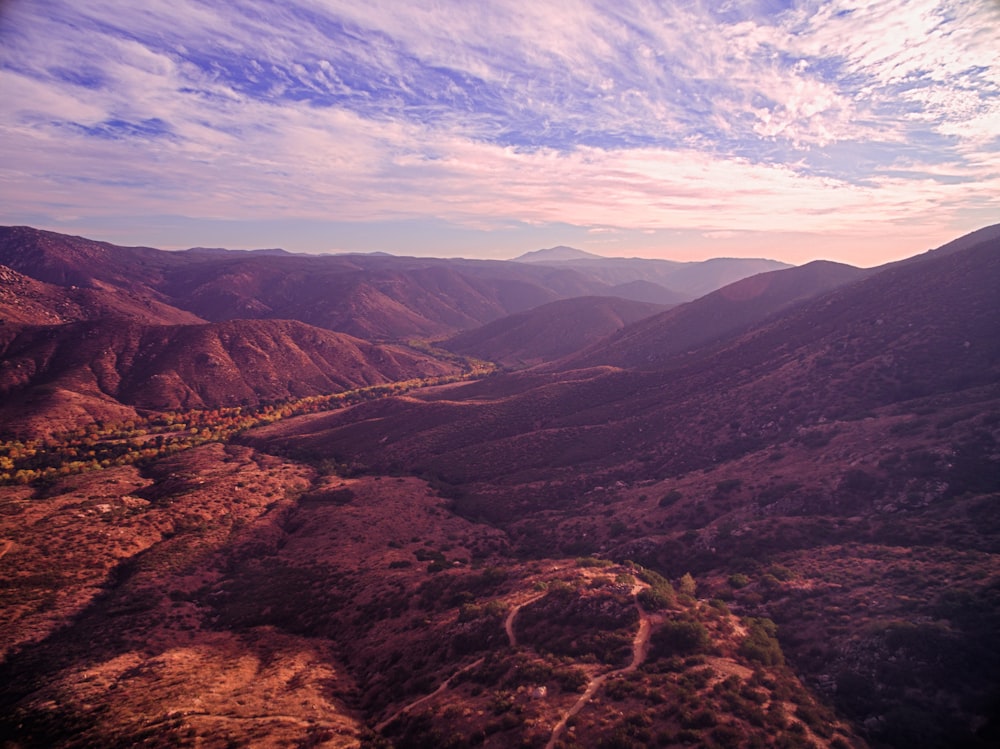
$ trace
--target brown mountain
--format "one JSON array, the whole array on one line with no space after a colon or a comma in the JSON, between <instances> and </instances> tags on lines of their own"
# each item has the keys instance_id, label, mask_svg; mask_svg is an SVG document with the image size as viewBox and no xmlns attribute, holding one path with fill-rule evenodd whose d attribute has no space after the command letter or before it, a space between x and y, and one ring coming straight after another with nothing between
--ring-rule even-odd
<instances>
[{"instance_id":1,"label":"brown mountain","mask_svg":"<svg viewBox=\"0 0 1000 749\"><path fill-rule=\"evenodd\" d=\"M740 336L671 361L651 372L600 367L566 376L540 373L493 379L398 402L383 402L329 417L332 431L317 431L308 441L385 465L394 460L415 461L463 481L544 470L579 469L582 461L596 467L631 464L641 454L650 475L712 463L720 439L729 442L729 422L738 423L761 439L783 436L816 419L854 417L895 402L994 383L997 374L996 295L997 254L995 244L989 242L960 253L925 257L921 262L894 265L827 294L808 299ZM624 361L643 361L653 326L648 320L634 350L622 349ZM365 438L366 408L378 411L379 433ZM685 432L685 444L665 445L662 438L665 429ZM669 326L681 307L652 319ZM476 408L478 398L490 398L489 409ZM388 432L390 446L374 445Z\"/></svg>"},{"instance_id":2,"label":"brown mountain","mask_svg":"<svg viewBox=\"0 0 1000 749\"><path fill-rule=\"evenodd\" d=\"M753 327L645 371L606 366L557 372L528 371L377 402L257 430L248 443L311 459L327 457L370 471L416 471L436 478L464 517L486 519L504 530L519 553L542 557L589 554L639 561L673 578L693 571L704 597L719 596L744 615L773 618L790 664L876 746L989 746L997 735L995 673L1000 666L990 635L1000 623L1000 518L997 514L1000 406L1000 243L994 238L948 252L934 252L882 268L780 310ZM642 361L623 346L614 352L625 361ZM635 350L647 350L649 330ZM669 312L654 319L671 325Z\"/></svg>"},{"instance_id":3,"label":"brown mountain","mask_svg":"<svg viewBox=\"0 0 1000 749\"><path fill-rule=\"evenodd\" d=\"M62 286L37 280L4 266L0 266L0 322L30 325L44 325L112 317L150 324L189 324L205 322L196 315L159 301L155 295L109 286Z\"/></svg>"},{"instance_id":4,"label":"brown mountain","mask_svg":"<svg viewBox=\"0 0 1000 749\"><path fill-rule=\"evenodd\" d=\"M681 264L664 261L626 261L626 270L612 272L616 260L604 259L592 268L577 265L398 257L383 254L308 256L274 251L205 251L167 252L143 247L125 247L23 227L0 228L0 263L26 276L73 292L84 307L74 319L90 319L117 311L104 297L120 297L123 315L149 322L180 323L202 319L215 322L233 319L292 319L370 339L395 340L446 336L560 299L594 294L659 301L680 301L761 269L760 261L710 261L698 264ZM672 292L651 275L663 266L691 276L681 293ZM767 268L779 265L766 260Z\"/></svg>"},{"instance_id":5,"label":"brown mountain","mask_svg":"<svg viewBox=\"0 0 1000 749\"><path fill-rule=\"evenodd\" d=\"M631 323L654 314L661 310L663 306L611 297L579 297L550 303L531 310L497 320L480 328L457 335L439 344L443 348L458 353L500 363L512 367L528 366L559 358L575 352Z\"/></svg>"},{"instance_id":6,"label":"brown mountain","mask_svg":"<svg viewBox=\"0 0 1000 749\"><path fill-rule=\"evenodd\" d=\"M56 326L22 328L4 340L0 352L0 413L7 431L66 429L95 420L119 420L134 415L132 408L166 410L246 405L335 392L380 383L453 373L454 366L405 348L379 345L293 321L230 321L224 323L180 326L144 325L118 320L104 320Z\"/></svg>"},{"instance_id":7,"label":"brown mountain","mask_svg":"<svg viewBox=\"0 0 1000 749\"><path fill-rule=\"evenodd\" d=\"M857 280L868 272L848 265L816 260L804 266L759 274L736 282L689 303L624 328L611 339L572 356L559 365L564 368L604 365L641 369L658 369L672 361L679 355L752 328L770 316L806 299Z\"/></svg>"}]
</instances>

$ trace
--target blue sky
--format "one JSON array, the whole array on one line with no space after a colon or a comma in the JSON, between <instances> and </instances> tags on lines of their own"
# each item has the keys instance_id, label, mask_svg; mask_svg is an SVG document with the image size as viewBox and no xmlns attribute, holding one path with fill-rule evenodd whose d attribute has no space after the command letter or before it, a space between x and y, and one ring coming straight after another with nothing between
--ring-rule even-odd
<instances>
[{"instance_id":1,"label":"blue sky","mask_svg":"<svg viewBox=\"0 0 1000 749\"><path fill-rule=\"evenodd\" d=\"M866 266L910 255L1000 219L1000 2L916 0L578 1L345 0L121 1L7 0L0 5L0 224L27 224L121 243L173 248L193 246L276 247L300 251L380 250L415 255L506 257L562 243L604 254L694 259L718 256L766 256L797 263L823 257Z\"/></svg>"}]
</instances>

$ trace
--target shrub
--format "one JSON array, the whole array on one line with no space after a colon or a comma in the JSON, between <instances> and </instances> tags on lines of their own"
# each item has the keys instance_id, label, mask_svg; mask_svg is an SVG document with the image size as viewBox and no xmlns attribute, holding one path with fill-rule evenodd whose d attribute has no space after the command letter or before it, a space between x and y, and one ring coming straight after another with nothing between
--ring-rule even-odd
<instances>
[{"instance_id":1,"label":"shrub","mask_svg":"<svg viewBox=\"0 0 1000 749\"><path fill-rule=\"evenodd\" d=\"M578 558L576 561L577 566L581 568L603 568L613 566L614 563L610 560L600 559L591 556Z\"/></svg>"},{"instance_id":2,"label":"shrub","mask_svg":"<svg viewBox=\"0 0 1000 749\"><path fill-rule=\"evenodd\" d=\"M643 608L649 611L657 611L667 609L673 607L675 603L675 596L672 588L662 587L643 589L638 595L638 599Z\"/></svg>"},{"instance_id":3,"label":"shrub","mask_svg":"<svg viewBox=\"0 0 1000 749\"><path fill-rule=\"evenodd\" d=\"M740 646L739 652L747 659L771 666L784 665L784 657L779 643L776 638L777 628L772 620L764 618L751 618L746 621L748 634Z\"/></svg>"},{"instance_id":4,"label":"shrub","mask_svg":"<svg viewBox=\"0 0 1000 749\"><path fill-rule=\"evenodd\" d=\"M742 485L742 480L737 478L722 480L716 483L715 492L718 496L729 494L740 488Z\"/></svg>"},{"instance_id":5,"label":"shrub","mask_svg":"<svg viewBox=\"0 0 1000 749\"><path fill-rule=\"evenodd\" d=\"M664 508L671 506L683 498L682 493L675 489L670 491L659 500L659 507Z\"/></svg>"},{"instance_id":6,"label":"shrub","mask_svg":"<svg viewBox=\"0 0 1000 749\"><path fill-rule=\"evenodd\" d=\"M652 635L651 640L656 657L660 658L702 652L709 646L710 640L707 629L699 622L680 620L666 623Z\"/></svg>"},{"instance_id":7,"label":"shrub","mask_svg":"<svg viewBox=\"0 0 1000 749\"><path fill-rule=\"evenodd\" d=\"M729 585L734 589L740 589L746 586L751 582L748 576L742 573L735 573L729 576L728 581Z\"/></svg>"},{"instance_id":8,"label":"shrub","mask_svg":"<svg viewBox=\"0 0 1000 749\"><path fill-rule=\"evenodd\" d=\"M685 573L680 579L678 585L678 589L681 594L687 596L694 597L697 589L697 585L693 577L690 573Z\"/></svg>"}]
</instances>

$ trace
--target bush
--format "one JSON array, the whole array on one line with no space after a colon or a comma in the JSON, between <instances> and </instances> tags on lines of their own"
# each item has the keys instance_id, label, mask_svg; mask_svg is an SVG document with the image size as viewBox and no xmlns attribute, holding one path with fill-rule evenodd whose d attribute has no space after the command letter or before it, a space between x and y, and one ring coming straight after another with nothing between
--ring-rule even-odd
<instances>
[{"instance_id":1,"label":"bush","mask_svg":"<svg viewBox=\"0 0 1000 749\"><path fill-rule=\"evenodd\" d=\"M604 568L612 566L614 563L610 560L600 559L590 556L592 557L582 557L577 559L576 562L577 566L581 568Z\"/></svg>"},{"instance_id":2,"label":"bush","mask_svg":"<svg viewBox=\"0 0 1000 749\"><path fill-rule=\"evenodd\" d=\"M651 639L653 650L657 658L663 658L675 655L684 655L702 652L708 648L710 641L707 629L699 622L682 620L665 623L660 629L653 633Z\"/></svg>"},{"instance_id":3,"label":"bush","mask_svg":"<svg viewBox=\"0 0 1000 749\"><path fill-rule=\"evenodd\" d=\"M740 589L746 586L751 582L748 576L742 573L735 573L729 576L728 581L729 585L734 589Z\"/></svg>"},{"instance_id":4,"label":"bush","mask_svg":"<svg viewBox=\"0 0 1000 749\"><path fill-rule=\"evenodd\" d=\"M655 588L643 589L638 595L638 599L641 606L648 611L657 611L672 608L675 603L675 596L672 588L662 587L653 587Z\"/></svg>"},{"instance_id":5,"label":"bush","mask_svg":"<svg viewBox=\"0 0 1000 749\"><path fill-rule=\"evenodd\" d=\"M746 621L748 635L740 646L740 654L746 658L770 666L784 665L784 657L779 643L776 638L777 628L772 620L764 618L751 618Z\"/></svg>"},{"instance_id":6,"label":"bush","mask_svg":"<svg viewBox=\"0 0 1000 749\"><path fill-rule=\"evenodd\" d=\"M671 506L683 498L682 493L677 490L672 490L663 496L659 502L659 507L664 508Z\"/></svg>"}]
</instances>

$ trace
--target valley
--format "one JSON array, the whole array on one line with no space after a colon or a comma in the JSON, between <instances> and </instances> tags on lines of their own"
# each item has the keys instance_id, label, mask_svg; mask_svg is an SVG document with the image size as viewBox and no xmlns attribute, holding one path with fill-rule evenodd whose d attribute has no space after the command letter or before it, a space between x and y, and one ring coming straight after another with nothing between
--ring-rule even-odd
<instances>
[{"instance_id":1,"label":"valley","mask_svg":"<svg viewBox=\"0 0 1000 749\"><path fill-rule=\"evenodd\" d=\"M773 268L750 264L745 278L728 266L645 269L659 285L688 275L690 299L653 303L600 295L635 281L633 265L552 251L508 263L124 248L15 227L2 232L0 313L0 745L12 747L91 746L486 747L988 747L1000 739L1000 663L993 640L1000 627L1000 251L996 232L982 232L903 262L866 270L830 263Z\"/></svg>"}]
</instances>

